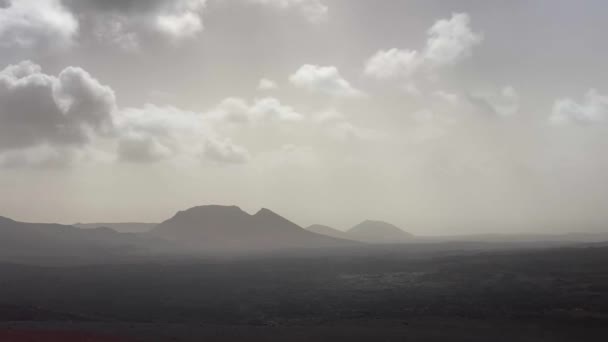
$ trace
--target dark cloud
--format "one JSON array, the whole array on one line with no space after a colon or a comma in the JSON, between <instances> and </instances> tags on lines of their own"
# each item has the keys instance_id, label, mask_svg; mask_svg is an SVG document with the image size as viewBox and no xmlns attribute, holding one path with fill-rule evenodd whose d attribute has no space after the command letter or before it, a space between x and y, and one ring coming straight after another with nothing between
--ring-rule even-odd
<instances>
[{"instance_id":1,"label":"dark cloud","mask_svg":"<svg viewBox=\"0 0 608 342\"><path fill-rule=\"evenodd\" d=\"M82 145L88 143L92 133L101 131L111 125L111 116L115 106L114 92L108 87L102 85L82 69L70 67L62 71L57 77L43 73L39 66L29 61L25 61L15 65L11 65L0 72L0 151L22 148L29 148L44 144L55 145Z\"/></svg>"}]
</instances>

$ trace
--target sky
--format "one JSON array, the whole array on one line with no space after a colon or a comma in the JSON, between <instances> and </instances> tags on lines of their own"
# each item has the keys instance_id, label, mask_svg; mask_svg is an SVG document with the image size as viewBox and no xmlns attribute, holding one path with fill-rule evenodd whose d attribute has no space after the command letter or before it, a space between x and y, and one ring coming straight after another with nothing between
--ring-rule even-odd
<instances>
[{"instance_id":1,"label":"sky","mask_svg":"<svg viewBox=\"0 0 608 342\"><path fill-rule=\"evenodd\" d=\"M516 233L527 232L555 233L605 230L608 219L608 85L607 2L598 0L479 1L399 0L0 0L0 215L27 221L67 223L105 221L161 222L182 209L205 204L237 205L252 213L265 206L301 225L320 224L346 229L365 219L385 220L416 234Z\"/></svg>"}]
</instances>

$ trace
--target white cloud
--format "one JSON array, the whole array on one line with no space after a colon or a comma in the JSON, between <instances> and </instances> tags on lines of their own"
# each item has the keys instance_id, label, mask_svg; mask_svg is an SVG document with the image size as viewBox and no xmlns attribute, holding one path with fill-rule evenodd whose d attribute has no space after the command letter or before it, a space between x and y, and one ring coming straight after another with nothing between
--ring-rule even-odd
<instances>
[{"instance_id":1,"label":"white cloud","mask_svg":"<svg viewBox=\"0 0 608 342\"><path fill-rule=\"evenodd\" d=\"M605 122L608 117L608 96L600 94L596 89L590 89L585 95L583 102L579 103L569 98L560 99L555 102L550 120L554 124L577 123L588 124Z\"/></svg>"},{"instance_id":2,"label":"white cloud","mask_svg":"<svg viewBox=\"0 0 608 342\"><path fill-rule=\"evenodd\" d=\"M464 13L452 14L451 19L443 19L438 21L429 29L428 33L429 37L426 44L426 48L424 53L425 59L436 66L451 65L471 56L473 47L481 42L484 38L481 34L473 32L470 26L470 18L468 14Z\"/></svg>"},{"instance_id":3,"label":"white cloud","mask_svg":"<svg viewBox=\"0 0 608 342\"><path fill-rule=\"evenodd\" d=\"M359 97L364 96L364 93L354 87L341 76L337 68L333 66L319 66L306 64L301 67L289 78L291 83L295 86L306 90L310 92L315 92L337 97Z\"/></svg>"},{"instance_id":4,"label":"white cloud","mask_svg":"<svg viewBox=\"0 0 608 342\"><path fill-rule=\"evenodd\" d=\"M225 99L207 114L212 118L223 121L235 123L264 122L295 122L303 120L303 116L294 110L292 107L282 104L278 99L271 97L256 99L250 104L244 99L231 97Z\"/></svg>"},{"instance_id":5,"label":"white cloud","mask_svg":"<svg viewBox=\"0 0 608 342\"><path fill-rule=\"evenodd\" d=\"M473 47L481 43L483 35L473 32L470 26L470 16L465 13L453 14L450 19L442 19L436 22L428 31L428 38L422 52L394 48L387 50L382 50L373 55L365 64L364 72L367 76L383 80L399 78L408 78L423 69L434 70L438 68L455 64L471 56Z\"/></svg>"},{"instance_id":6,"label":"white cloud","mask_svg":"<svg viewBox=\"0 0 608 342\"><path fill-rule=\"evenodd\" d=\"M201 115L195 112L184 111L174 107L161 107L149 104L141 108L123 108L116 117L116 121L118 144L118 153L121 160L136 162L153 162L171 158L181 153L195 155L197 148L201 149L200 143L207 135L207 128L204 123Z\"/></svg>"},{"instance_id":7,"label":"white cloud","mask_svg":"<svg viewBox=\"0 0 608 342\"><path fill-rule=\"evenodd\" d=\"M70 45L78 32L79 25L77 20L67 9L63 7L60 0L9 0L4 2L0 8L0 46L9 46L29 47L44 46L48 47L55 46L63 46Z\"/></svg>"},{"instance_id":8,"label":"white cloud","mask_svg":"<svg viewBox=\"0 0 608 342\"><path fill-rule=\"evenodd\" d=\"M268 98L256 99L249 111L254 120L263 121L263 120L270 121L275 121L290 122L302 120L303 116L295 111L292 107L281 104L281 103L278 99L267 97Z\"/></svg>"},{"instance_id":9,"label":"white cloud","mask_svg":"<svg viewBox=\"0 0 608 342\"><path fill-rule=\"evenodd\" d=\"M168 106L162 107L149 104L141 108L128 108L121 110L117 118L118 154L120 160L139 163L156 162L169 159L179 158L200 159L218 164L233 164L247 161L249 155L246 149L234 144L228 139L219 137L217 133L215 123L202 113L187 111Z\"/></svg>"},{"instance_id":10,"label":"white cloud","mask_svg":"<svg viewBox=\"0 0 608 342\"><path fill-rule=\"evenodd\" d=\"M383 50L379 51L367 61L364 71L366 75L379 79L388 79L402 77L409 77L418 69L422 61L417 51L401 50L395 48L388 50Z\"/></svg>"},{"instance_id":11,"label":"white cloud","mask_svg":"<svg viewBox=\"0 0 608 342\"><path fill-rule=\"evenodd\" d=\"M177 39L191 38L203 30L203 23L201 17L201 13L205 6L206 0L185 0L180 1L175 1L172 6L167 6L165 10L156 16L156 29L165 34Z\"/></svg>"},{"instance_id":12,"label":"white cloud","mask_svg":"<svg viewBox=\"0 0 608 342\"><path fill-rule=\"evenodd\" d=\"M251 2L274 7L283 10L293 8L300 11L311 23L319 23L327 20L328 14L328 7L320 0L247 0Z\"/></svg>"},{"instance_id":13,"label":"white cloud","mask_svg":"<svg viewBox=\"0 0 608 342\"><path fill-rule=\"evenodd\" d=\"M150 134L147 135L142 133L133 132L129 132L122 136L118 142L117 152L120 160L139 163L152 162L158 161L170 158L174 155L175 151L163 144L161 140Z\"/></svg>"},{"instance_id":14,"label":"white cloud","mask_svg":"<svg viewBox=\"0 0 608 342\"><path fill-rule=\"evenodd\" d=\"M278 88L278 86L276 82L275 81L268 79L264 78L260 80L258 86L258 90L266 91L279 89Z\"/></svg>"}]
</instances>

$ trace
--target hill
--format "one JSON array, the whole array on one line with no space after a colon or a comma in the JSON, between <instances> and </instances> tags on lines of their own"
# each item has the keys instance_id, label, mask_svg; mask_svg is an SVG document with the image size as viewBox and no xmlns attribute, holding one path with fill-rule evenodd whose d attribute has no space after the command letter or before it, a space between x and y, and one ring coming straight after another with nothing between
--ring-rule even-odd
<instances>
[{"instance_id":1,"label":"hill","mask_svg":"<svg viewBox=\"0 0 608 342\"><path fill-rule=\"evenodd\" d=\"M151 234L170 240L180 242L196 248L208 251L266 251L296 248L322 248L352 245L353 242L325 236L308 231L290 221L267 209L263 209L252 216L235 206L201 206L179 212L173 217L154 228Z\"/></svg>"},{"instance_id":2,"label":"hill","mask_svg":"<svg viewBox=\"0 0 608 342\"><path fill-rule=\"evenodd\" d=\"M110 228L118 232L125 233L143 233L151 231L158 223L148 223L126 222L120 222L118 223L77 223L73 226L83 229L93 229L97 228L104 227Z\"/></svg>"},{"instance_id":3,"label":"hill","mask_svg":"<svg viewBox=\"0 0 608 342\"><path fill-rule=\"evenodd\" d=\"M378 221L367 220L357 225L345 233L352 239L359 241L371 243L400 243L412 241L415 237L411 234L389 223Z\"/></svg>"},{"instance_id":4,"label":"hill","mask_svg":"<svg viewBox=\"0 0 608 342\"><path fill-rule=\"evenodd\" d=\"M311 232L336 238L345 239L353 239L345 232L328 226L316 224L308 227L305 229Z\"/></svg>"},{"instance_id":5,"label":"hill","mask_svg":"<svg viewBox=\"0 0 608 342\"><path fill-rule=\"evenodd\" d=\"M5 260L27 260L25 259L72 257L85 259L90 257L101 258L112 255L123 255L145 248L144 240L130 234L123 234L106 227L84 230L73 226L56 224L34 223L19 222L5 217L0 217L0 257Z\"/></svg>"}]
</instances>

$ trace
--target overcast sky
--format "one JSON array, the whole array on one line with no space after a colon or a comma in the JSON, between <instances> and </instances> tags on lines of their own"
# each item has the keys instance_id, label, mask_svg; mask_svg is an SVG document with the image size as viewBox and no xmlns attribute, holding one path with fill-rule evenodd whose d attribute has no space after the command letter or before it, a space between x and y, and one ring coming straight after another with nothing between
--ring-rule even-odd
<instances>
[{"instance_id":1,"label":"overcast sky","mask_svg":"<svg viewBox=\"0 0 608 342\"><path fill-rule=\"evenodd\" d=\"M486 232L558 232L599 230L608 223L608 43L608 5L605 1L527 0L501 1L359 0L0 0L0 214L21 220L70 223L100 221L161 221L186 208L207 204L235 204L250 212L265 206L303 225L319 223L345 229L364 219L386 220L417 234L452 234Z\"/></svg>"}]
</instances>

